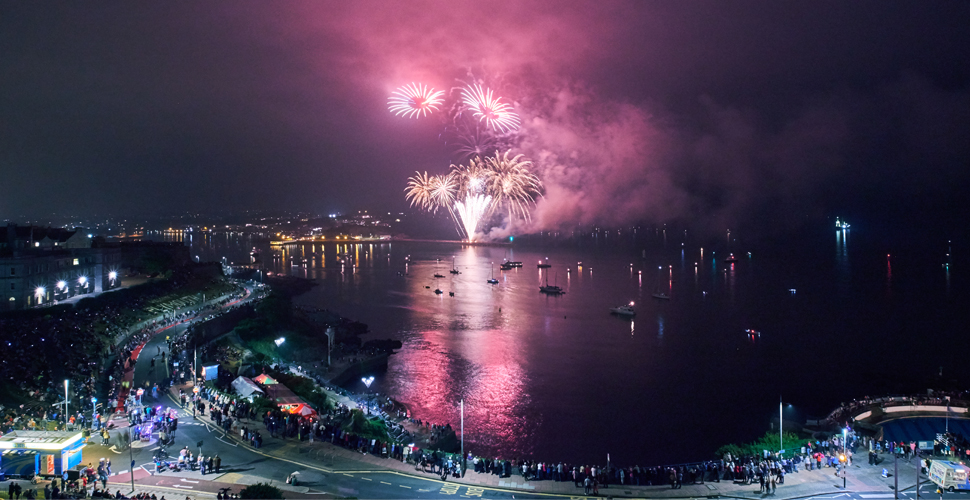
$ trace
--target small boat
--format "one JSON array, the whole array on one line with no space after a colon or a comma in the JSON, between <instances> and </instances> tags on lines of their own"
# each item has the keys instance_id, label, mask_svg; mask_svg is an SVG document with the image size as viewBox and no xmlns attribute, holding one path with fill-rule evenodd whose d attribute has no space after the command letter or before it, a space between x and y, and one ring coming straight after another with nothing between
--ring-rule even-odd
<instances>
[{"instance_id":1,"label":"small boat","mask_svg":"<svg viewBox=\"0 0 970 500\"><path fill-rule=\"evenodd\" d=\"M761 332L753 329L746 329L745 332L747 334L752 338L760 338L761 334Z\"/></svg>"},{"instance_id":2,"label":"small boat","mask_svg":"<svg viewBox=\"0 0 970 500\"><path fill-rule=\"evenodd\" d=\"M543 293L549 295L560 295L565 293L563 289L556 285L548 285L548 275L546 278L546 283L544 286L540 286L539 289L540 293Z\"/></svg>"},{"instance_id":3,"label":"small boat","mask_svg":"<svg viewBox=\"0 0 970 500\"><path fill-rule=\"evenodd\" d=\"M440 295L444 293L441 289L436 288L434 291L435 294Z\"/></svg>"},{"instance_id":4,"label":"small boat","mask_svg":"<svg viewBox=\"0 0 970 500\"><path fill-rule=\"evenodd\" d=\"M512 270L516 266L512 266L508 261L500 265L500 270L505 271Z\"/></svg>"},{"instance_id":5,"label":"small boat","mask_svg":"<svg viewBox=\"0 0 970 500\"><path fill-rule=\"evenodd\" d=\"M443 278L446 276L436 273L434 274L434 278Z\"/></svg>"},{"instance_id":6,"label":"small boat","mask_svg":"<svg viewBox=\"0 0 970 500\"><path fill-rule=\"evenodd\" d=\"M452 297L456 296L455 295L455 293L453 292L449 292L449 296Z\"/></svg>"},{"instance_id":7,"label":"small boat","mask_svg":"<svg viewBox=\"0 0 970 500\"><path fill-rule=\"evenodd\" d=\"M523 267L523 263L520 261L508 261L507 264L514 268L516 267L520 268Z\"/></svg>"},{"instance_id":8,"label":"small boat","mask_svg":"<svg viewBox=\"0 0 970 500\"><path fill-rule=\"evenodd\" d=\"M636 315L636 313L633 307L635 303L631 302L628 304L610 308L610 312L615 315L628 317L632 317Z\"/></svg>"},{"instance_id":9,"label":"small boat","mask_svg":"<svg viewBox=\"0 0 970 500\"><path fill-rule=\"evenodd\" d=\"M734 256L732 252L725 260L725 262L731 263L736 262L738 261L737 257Z\"/></svg>"},{"instance_id":10,"label":"small boat","mask_svg":"<svg viewBox=\"0 0 970 500\"><path fill-rule=\"evenodd\" d=\"M494 268L492 268L491 272L491 276L487 281L487 283L492 284L498 284L499 282L498 280L494 278Z\"/></svg>"},{"instance_id":11,"label":"small boat","mask_svg":"<svg viewBox=\"0 0 970 500\"><path fill-rule=\"evenodd\" d=\"M455 261L453 257L453 267L449 272L454 275L456 275L461 274L459 270L458 271L455 265Z\"/></svg>"},{"instance_id":12,"label":"small boat","mask_svg":"<svg viewBox=\"0 0 970 500\"><path fill-rule=\"evenodd\" d=\"M547 262L543 262L541 261L537 264L537 268L549 268L553 266Z\"/></svg>"},{"instance_id":13,"label":"small boat","mask_svg":"<svg viewBox=\"0 0 970 500\"><path fill-rule=\"evenodd\" d=\"M653 294L652 293L652 297L658 299L665 300L669 300L670 296L666 293L662 292L658 292Z\"/></svg>"}]
</instances>

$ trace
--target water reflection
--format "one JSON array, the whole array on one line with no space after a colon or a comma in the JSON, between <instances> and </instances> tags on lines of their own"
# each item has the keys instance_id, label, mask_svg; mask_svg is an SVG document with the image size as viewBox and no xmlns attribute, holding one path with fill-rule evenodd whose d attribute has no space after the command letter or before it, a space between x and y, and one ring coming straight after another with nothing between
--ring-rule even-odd
<instances>
[{"instance_id":1,"label":"water reflection","mask_svg":"<svg viewBox=\"0 0 970 500\"><path fill-rule=\"evenodd\" d=\"M842 229L836 230L836 272L839 297L848 297L850 290L850 267L847 246L848 229Z\"/></svg>"}]
</instances>

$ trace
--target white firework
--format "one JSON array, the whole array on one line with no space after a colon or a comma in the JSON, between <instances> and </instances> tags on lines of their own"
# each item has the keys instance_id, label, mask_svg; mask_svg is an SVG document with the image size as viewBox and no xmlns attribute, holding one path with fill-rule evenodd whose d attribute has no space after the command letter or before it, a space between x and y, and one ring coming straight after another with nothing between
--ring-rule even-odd
<instances>
[{"instance_id":1,"label":"white firework","mask_svg":"<svg viewBox=\"0 0 970 500\"><path fill-rule=\"evenodd\" d=\"M392 93L388 100L389 110L397 116L416 117L421 116L425 116L433 111L437 111L442 104L444 91L435 91L434 89L422 84L411 83L400 88Z\"/></svg>"},{"instance_id":2,"label":"white firework","mask_svg":"<svg viewBox=\"0 0 970 500\"><path fill-rule=\"evenodd\" d=\"M462 99L465 104L472 112L475 118L485 122L491 128L505 132L517 130L521 122L511 105L501 102L501 97L495 97L493 91L475 84L462 89Z\"/></svg>"}]
</instances>

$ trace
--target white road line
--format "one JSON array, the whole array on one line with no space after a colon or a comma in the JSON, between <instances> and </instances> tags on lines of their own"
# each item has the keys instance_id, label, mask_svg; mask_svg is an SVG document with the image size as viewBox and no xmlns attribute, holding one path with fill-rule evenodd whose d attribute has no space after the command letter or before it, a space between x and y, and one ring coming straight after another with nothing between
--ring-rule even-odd
<instances>
[{"instance_id":1,"label":"white road line","mask_svg":"<svg viewBox=\"0 0 970 500\"><path fill-rule=\"evenodd\" d=\"M382 481L380 481L381 484L390 485L391 485L391 483Z\"/></svg>"},{"instance_id":2,"label":"white road line","mask_svg":"<svg viewBox=\"0 0 970 500\"><path fill-rule=\"evenodd\" d=\"M194 481L183 478L181 478L182 483L183 482L185 482L197 484L201 481Z\"/></svg>"},{"instance_id":3,"label":"white road line","mask_svg":"<svg viewBox=\"0 0 970 500\"><path fill-rule=\"evenodd\" d=\"M372 481L372 479L367 478L364 477L360 478L360 479L368 481Z\"/></svg>"},{"instance_id":4,"label":"white road line","mask_svg":"<svg viewBox=\"0 0 970 500\"><path fill-rule=\"evenodd\" d=\"M399 487L410 489L412 488L409 486L403 485L399 485Z\"/></svg>"},{"instance_id":5,"label":"white road line","mask_svg":"<svg viewBox=\"0 0 970 500\"><path fill-rule=\"evenodd\" d=\"M176 484L172 487L179 488L193 489L195 488L191 486L187 486Z\"/></svg>"},{"instance_id":6,"label":"white road line","mask_svg":"<svg viewBox=\"0 0 970 500\"><path fill-rule=\"evenodd\" d=\"M860 494L859 497L865 499L876 499L895 498L895 494L889 493L887 494Z\"/></svg>"}]
</instances>

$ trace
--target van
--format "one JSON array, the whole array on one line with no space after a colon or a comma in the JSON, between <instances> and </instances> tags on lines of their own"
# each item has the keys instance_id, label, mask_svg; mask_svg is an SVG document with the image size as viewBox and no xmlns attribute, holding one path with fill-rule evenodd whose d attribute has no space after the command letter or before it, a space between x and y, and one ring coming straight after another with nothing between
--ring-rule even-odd
<instances>
[{"instance_id":1,"label":"van","mask_svg":"<svg viewBox=\"0 0 970 500\"><path fill-rule=\"evenodd\" d=\"M943 490L950 492L957 490L970 490L970 468L962 464L955 462L938 460L932 462L929 473L929 479Z\"/></svg>"}]
</instances>

